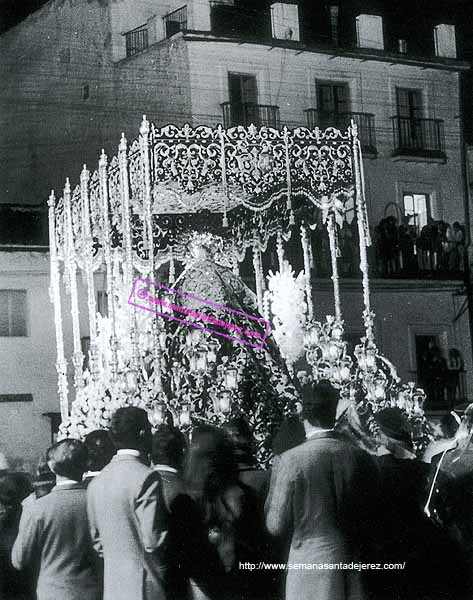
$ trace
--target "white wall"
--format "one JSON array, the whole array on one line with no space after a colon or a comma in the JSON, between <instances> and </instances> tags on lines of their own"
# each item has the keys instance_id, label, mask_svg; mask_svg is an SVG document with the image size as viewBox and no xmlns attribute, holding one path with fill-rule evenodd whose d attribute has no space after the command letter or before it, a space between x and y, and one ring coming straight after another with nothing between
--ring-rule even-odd
<instances>
[{"instance_id":1,"label":"white wall","mask_svg":"<svg viewBox=\"0 0 473 600\"><path fill-rule=\"evenodd\" d=\"M15 464L21 465L23 461L27 467L37 464L39 453L50 445L50 422L41 413L58 410L57 393L57 379L55 367L56 354L53 312L48 293L49 275L48 254L35 252L0 252L0 289L27 289L27 323L28 337L19 338L0 337L0 394L32 394L34 402L16 403L0 403L0 451L4 452Z\"/></svg>"}]
</instances>

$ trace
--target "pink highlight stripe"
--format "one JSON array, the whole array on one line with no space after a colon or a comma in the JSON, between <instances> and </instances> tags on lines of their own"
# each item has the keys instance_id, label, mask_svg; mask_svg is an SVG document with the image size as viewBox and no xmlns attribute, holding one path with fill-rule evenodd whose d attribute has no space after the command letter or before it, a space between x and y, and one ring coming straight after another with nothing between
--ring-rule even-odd
<instances>
[{"instance_id":1,"label":"pink highlight stripe","mask_svg":"<svg viewBox=\"0 0 473 600\"><path fill-rule=\"evenodd\" d=\"M262 317L256 317L209 300L204 299L182 291L171 288L157 282L138 278L134 280L128 303L134 306L176 321L232 340L261 350L270 330L270 323ZM263 337L260 332L244 328L232 323L175 304L155 296L150 295L149 288L153 289L160 288L171 294L177 294L183 297L198 301L211 306L249 319L265 326ZM259 338L260 343L256 343L209 328L197 323L190 322L168 313L159 311L157 306L169 309L182 314L182 313L201 320L252 338ZM153 308L149 303L156 305Z\"/></svg>"}]
</instances>

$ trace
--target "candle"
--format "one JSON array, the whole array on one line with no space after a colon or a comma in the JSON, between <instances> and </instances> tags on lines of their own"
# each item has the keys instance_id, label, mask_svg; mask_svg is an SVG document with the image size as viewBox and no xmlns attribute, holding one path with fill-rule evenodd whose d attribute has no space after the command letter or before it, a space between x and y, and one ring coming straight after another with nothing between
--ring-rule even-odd
<instances>
[{"instance_id":1,"label":"candle","mask_svg":"<svg viewBox=\"0 0 473 600\"><path fill-rule=\"evenodd\" d=\"M230 368L225 371L224 377L225 383L225 387L231 390L232 389L237 389L238 385L237 374L237 370L234 368Z\"/></svg>"},{"instance_id":2,"label":"candle","mask_svg":"<svg viewBox=\"0 0 473 600\"><path fill-rule=\"evenodd\" d=\"M203 350L202 350L197 353L196 366L196 370L203 372L207 371L207 351Z\"/></svg>"},{"instance_id":3,"label":"candle","mask_svg":"<svg viewBox=\"0 0 473 600\"><path fill-rule=\"evenodd\" d=\"M342 339L341 338L343 334L343 330L341 327L337 326L332 330L332 337L336 340Z\"/></svg>"},{"instance_id":4,"label":"candle","mask_svg":"<svg viewBox=\"0 0 473 600\"><path fill-rule=\"evenodd\" d=\"M230 391L231 390L224 390L220 393L219 406L219 412L226 414L230 412L232 395Z\"/></svg>"},{"instance_id":5,"label":"candle","mask_svg":"<svg viewBox=\"0 0 473 600\"><path fill-rule=\"evenodd\" d=\"M151 419L153 424L156 425L163 423L164 419L164 405L161 403L157 403L151 415Z\"/></svg>"},{"instance_id":6,"label":"candle","mask_svg":"<svg viewBox=\"0 0 473 600\"><path fill-rule=\"evenodd\" d=\"M186 403L182 405L182 407L181 412L179 416L179 421L181 426L185 427L190 425L190 404Z\"/></svg>"},{"instance_id":7,"label":"candle","mask_svg":"<svg viewBox=\"0 0 473 600\"><path fill-rule=\"evenodd\" d=\"M381 400L385 399L386 395L384 387L385 386L381 383L377 383L375 387L374 394L375 398L379 400Z\"/></svg>"},{"instance_id":8,"label":"candle","mask_svg":"<svg viewBox=\"0 0 473 600\"><path fill-rule=\"evenodd\" d=\"M136 391L137 387L137 374L135 370L128 370L125 375L126 383L126 391L130 392L132 393Z\"/></svg>"},{"instance_id":9,"label":"candle","mask_svg":"<svg viewBox=\"0 0 473 600\"><path fill-rule=\"evenodd\" d=\"M208 362L212 364L216 362L217 358L217 344L214 342L209 342L208 347L207 356Z\"/></svg>"},{"instance_id":10,"label":"candle","mask_svg":"<svg viewBox=\"0 0 473 600\"><path fill-rule=\"evenodd\" d=\"M341 351L340 347L336 344L330 344L330 348L329 352L331 357L335 359L340 355Z\"/></svg>"}]
</instances>

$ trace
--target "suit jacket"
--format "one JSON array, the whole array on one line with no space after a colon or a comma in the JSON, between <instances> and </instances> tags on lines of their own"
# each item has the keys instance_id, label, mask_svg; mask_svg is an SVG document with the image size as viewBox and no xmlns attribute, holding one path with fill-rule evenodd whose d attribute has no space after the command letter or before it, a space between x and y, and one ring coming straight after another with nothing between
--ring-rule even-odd
<instances>
[{"instance_id":1,"label":"suit jacket","mask_svg":"<svg viewBox=\"0 0 473 600\"><path fill-rule=\"evenodd\" d=\"M163 488L163 493L167 509L171 513L173 502L178 495L184 493L184 484L183 479L180 473L160 468L160 464L154 467L154 469L160 475Z\"/></svg>"},{"instance_id":2,"label":"suit jacket","mask_svg":"<svg viewBox=\"0 0 473 600\"><path fill-rule=\"evenodd\" d=\"M300 445L284 453L272 475L270 490L266 504L266 522L269 532L274 535L292 534L290 541L289 563L327 563L350 562L358 557L353 543L356 533L357 519L363 519L362 510L365 490L369 490L373 484L369 467L371 463L363 451L356 448L334 432L320 432ZM358 572L345 570L288 570L286 585L286 600L340 600L364 598ZM372 474L376 472L372 464Z\"/></svg>"},{"instance_id":3,"label":"suit jacket","mask_svg":"<svg viewBox=\"0 0 473 600\"><path fill-rule=\"evenodd\" d=\"M86 493L81 483L53 487L51 493L26 505L21 517L18 535L12 551L12 562L16 569L33 569L38 573L37 588L37 600L99 600L101 592L96 571L93 549L88 525L86 503Z\"/></svg>"},{"instance_id":4,"label":"suit jacket","mask_svg":"<svg viewBox=\"0 0 473 600\"><path fill-rule=\"evenodd\" d=\"M104 558L104 600L159 600L165 597L165 582L166 568L159 550L167 527L167 513L164 501L160 476L132 455L116 455L108 465L93 480L87 489L88 511L92 537L95 549Z\"/></svg>"}]
</instances>

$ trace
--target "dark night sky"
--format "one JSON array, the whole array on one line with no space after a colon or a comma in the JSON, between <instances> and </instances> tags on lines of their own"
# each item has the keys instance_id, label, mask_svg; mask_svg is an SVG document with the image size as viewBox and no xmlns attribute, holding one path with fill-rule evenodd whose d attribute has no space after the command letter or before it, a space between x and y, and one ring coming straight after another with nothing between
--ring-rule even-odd
<instances>
[{"instance_id":1,"label":"dark night sky","mask_svg":"<svg viewBox=\"0 0 473 600\"><path fill-rule=\"evenodd\" d=\"M416 34L426 20L425 16L429 15L438 22L438 18L448 19L456 22L464 30L462 35L470 46L469 51L473 54L473 5L473 0L338 0L342 11L348 8L350 12L357 13L365 11L382 11L391 22L392 26L399 26ZM47 2L49 0L0 0L0 32L11 27ZM332 3L333 0L300 0L306 14L312 12L317 13L317 7ZM263 3L271 3L271 0L240 0L240 2L248 5L259 6ZM423 18L419 19L420 14Z\"/></svg>"},{"instance_id":2,"label":"dark night sky","mask_svg":"<svg viewBox=\"0 0 473 600\"><path fill-rule=\"evenodd\" d=\"M403 26L415 31L423 21L418 19L418 15L431 15L435 19L437 14L456 22L469 32L468 38L472 37L473 29L473 0L338 0L342 10L346 7L350 7L350 10L358 13L364 11L382 11L391 16L392 21L399 21ZM0 32L11 27L47 2L49 0L0 0ZM333 3L328 0L299 0L305 11L311 12L311 7ZM259 6L267 0L241 0L247 5Z\"/></svg>"}]
</instances>

